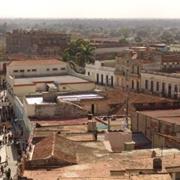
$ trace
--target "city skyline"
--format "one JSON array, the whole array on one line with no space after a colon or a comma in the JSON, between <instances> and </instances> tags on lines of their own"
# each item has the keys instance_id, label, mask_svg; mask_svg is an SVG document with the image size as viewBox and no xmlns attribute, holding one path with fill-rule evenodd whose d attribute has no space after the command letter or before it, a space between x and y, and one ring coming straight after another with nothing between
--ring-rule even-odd
<instances>
[{"instance_id":1,"label":"city skyline","mask_svg":"<svg viewBox=\"0 0 180 180\"><path fill-rule=\"evenodd\" d=\"M159 1L154 0L148 1L138 0L134 1L130 0L123 1L115 0L98 0L100 1L95 0L87 1L79 0L73 1L75 0L62 0L64 1L54 0L50 1L46 0L30 0L32 1L14 0L12 1L8 0L4 1L0 0L1 5L0 8L0 18L171 18L175 19L180 18L179 8L180 2L177 0L172 0L171 2L166 0L157 0Z\"/></svg>"}]
</instances>

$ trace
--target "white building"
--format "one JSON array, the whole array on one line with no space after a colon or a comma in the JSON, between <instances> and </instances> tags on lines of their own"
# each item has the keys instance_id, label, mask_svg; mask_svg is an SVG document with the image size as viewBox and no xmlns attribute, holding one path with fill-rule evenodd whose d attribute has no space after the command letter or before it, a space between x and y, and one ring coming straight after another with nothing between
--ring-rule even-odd
<instances>
[{"instance_id":1,"label":"white building","mask_svg":"<svg viewBox=\"0 0 180 180\"><path fill-rule=\"evenodd\" d=\"M93 64L87 64L85 68L86 70L86 77L89 77L90 80L97 83L98 84L103 85L110 86L114 87L116 84L114 70L115 72L115 60L106 60L104 61L95 61L95 63Z\"/></svg>"},{"instance_id":2,"label":"white building","mask_svg":"<svg viewBox=\"0 0 180 180\"><path fill-rule=\"evenodd\" d=\"M155 72L145 71L141 73L141 90L146 91L148 91L155 94L162 96L173 98L179 98L180 96L180 74L176 73L169 73Z\"/></svg>"}]
</instances>

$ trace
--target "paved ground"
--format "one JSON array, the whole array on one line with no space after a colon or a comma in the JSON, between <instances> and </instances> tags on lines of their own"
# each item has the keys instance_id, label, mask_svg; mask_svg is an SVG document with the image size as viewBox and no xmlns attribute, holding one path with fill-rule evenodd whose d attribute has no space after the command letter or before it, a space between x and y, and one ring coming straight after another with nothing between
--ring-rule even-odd
<instances>
[{"instance_id":1,"label":"paved ground","mask_svg":"<svg viewBox=\"0 0 180 180\"><path fill-rule=\"evenodd\" d=\"M16 175L17 169L17 156L16 147L15 149L14 144L9 145L5 144L4 146L3 144L0 148L1 164L2 165L6 168L5 169L6 171L9 167L11 170L11 177L14 177ZM0 180L4 178L5 177L5 173L2 177L1 175L1 171L0 173ZM0 139L2 139L2 136L4 135L0 135ZM6 163L7 161L8 165L6 167Z\"/></svg>"},{"instance_id":2,"label":"paved ground","mask_svg":"<svg viewBox=\"0 0 180 180\"><path fill-rule=\"evenodd\" d=\"M8 159L8 166L11 170L12 177L14 177L16 175L17 171L17 154L16 150L14 146L14 144L13 144L9 146L6 146L6 150Z\"/></svg>"}]
</instances>

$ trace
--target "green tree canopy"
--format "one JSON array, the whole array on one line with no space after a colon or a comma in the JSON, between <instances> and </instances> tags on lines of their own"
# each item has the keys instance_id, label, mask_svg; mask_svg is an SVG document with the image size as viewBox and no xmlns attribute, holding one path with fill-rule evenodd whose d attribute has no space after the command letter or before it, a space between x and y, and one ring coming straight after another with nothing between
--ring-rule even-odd
<instances>
[{"instance_id":1,"label":"green tree canopy","mask_svg":"<svg viewBox=\"0 0 180 180\"><path fill-rule=\"evenodd\" d=\"M89 42L82 39L78 39L78 40L71 42L70 46L64 51L63 60L66 61L71 61L75 62L78 65L84 68L86 63L91 64L89 63L94 63L94 47L91 46Z\"/></svg>"}]
</instances>

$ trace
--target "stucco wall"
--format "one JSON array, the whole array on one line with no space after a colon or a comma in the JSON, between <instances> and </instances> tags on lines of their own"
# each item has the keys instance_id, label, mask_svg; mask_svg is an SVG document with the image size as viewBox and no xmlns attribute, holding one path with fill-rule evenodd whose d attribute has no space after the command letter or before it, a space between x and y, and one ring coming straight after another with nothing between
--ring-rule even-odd
<instances>
[{"instance_id":1,"label":"stucco wall","mask_svg":"<svg viewBox=\"0 0 180 180\"><path fill-rule=\"evenodd\" d=\"M15 94L20 97L27 95L30 93L36 92L36 86L34 85L26 85L24 86L15 86L13 87L14 91Z\"/></svg>"},{"instance_id":2,"label":"stucco wall","mask_svg":"<svg viewBox=\"0 0 180 180\"><path fill-rule=\"evenodd\" d=\"M85 70L86 68L86 77L87 77L94 82L97 82L97 73L99 76L99 81L98 83L100 84L107 85L111 86L111 77L113 77L113 86L116 86L117 83L116 82L114 71L115 71L115 67L108 67L109 65L114 64L115 64L115 62L111 60L109 61L96 61L95 64L86 65ZM102 84L102 79L101 77L103 74L103 82ZM108 78L107 80L106 78L107 76ZM107 81L108 80L108 83Z\"/></svg>"},{"instance_id":3,"label":"stucco wall","mask_svg":"<svg viewBox=\"0 0 180 180\"><path fill-rule=\"evenodd\" d=\"M67 72L67 65L65 64L60 65L56 64L55 65L51 64L53 65L48 65L44 64L44 65L33 64L32 66L27 65L21 66L23 65L17 66L7 66L7 74L9 75L24 76L29 77L27 76L32 76L47 75L51 75L66 74ZM36 71L32 71L32 69L36 69ZM20 70L24 70L24 72L20 72ZM57 70L52 70L55 68L57 68ZM19 72L14 72L14 70L16 70Z\"/></svg>"},{"instance_id":4,"label":"stucco wall","mask_svg":"<svg viewBox=\"0 0 180 180\"><path fill-rule=\"evenodd\" d=\"M177 86L177 92L179 92L180 90L179 83L180 85L180 79L177 75L177 77L172 77L167 74L168 75L162 75L147 73L141 73L141 88L144 90L148 90L152 92L152 90L153 89L153 92L158 94L162 94L163 93L162 90L162 83L166 83L165 84L164 92L167 97L168 95L168 86L171 85L171 97L174 97L175 93L175 86ZM145 83L147 79L148 81L148 89L146 89ZM157 90L157 82L159 82L159 90ZM151 80L153 83L153 88L152 88L151 87Z\"/></svg>"},{"instance_id":5,"label":"stucco wall","mask_svg":"<svg viewBox=\"0 0 180 180\"><path fill-rule=\"evenodd\" d=\"M132 140L132 133L128 132L107 132L105 135L105 140L108 140L110 142L112 150L117 151L115 150L120 151L126 150L123 148L125 148L124 143L127 142L131 142Z\"/></svg>"},{"instance_id":6,"label":"stucco wall","mask_svg":"<svg viewBox=\"0 0 180 180\"><path fill-rule=\"evenodd\" d=\"M159 133L170 135L176 135L176 133L180 130L180 126L174 124L169 122L156 119L145 115L140 113L136 112L136 115L133 116L132 123L132 130L138 132L136 131L142 132L151 142L153 139L154 134Z\"/></svg>"},{"instance_id":7,"label":"stucco wall","mask_svg":"<svg viewBox=\"0 0 180 180\"><path fill-rule=\"evenodd\" d=\"M63 119L74 118L78 118L87 116L88 113L89 112L83 109L79 106L75 104L69 102L65 102L61 101L56 104L48 104L36 105L35 108L35 116L38 118L58 118Z\"/></svg>"},{"instance_id":8,"label":"stucco wall","mask_svg":"<svg viewBox=\"0 0 180 180\"><path fill-rule=\"evenodd\" d=\"M69 92L78 91L91 91L95 89L95 84L91 82L87 83L71 83L59 84L58 87L59 91L65 91Z\"/></svg>"}]
</instances>

